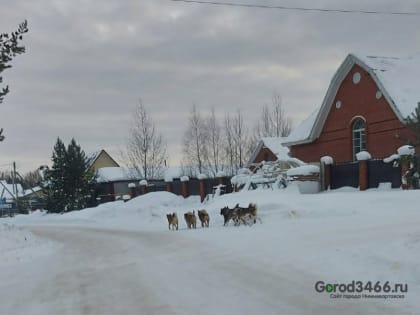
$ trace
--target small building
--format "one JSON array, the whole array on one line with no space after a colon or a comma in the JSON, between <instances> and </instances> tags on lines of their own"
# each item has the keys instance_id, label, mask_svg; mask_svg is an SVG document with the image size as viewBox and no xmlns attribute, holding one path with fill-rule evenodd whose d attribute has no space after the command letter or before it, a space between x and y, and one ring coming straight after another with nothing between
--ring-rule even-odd
<instances>
[{"instance_id":1,"label":"small building","mask_svg":"<svg viewBox=\"0 0 420 315\"><path fill-rule=\"evenodd\" d=\"M119 164L103 149L102 149L90 155L88 159L89 163L88 168L88 172L95 172L99 169L105 167L119 167Z\"/></svg>"},{"instance_id":2,"label":"small building","mask_svg":"<svg viewBox=\"0 0 420 315\"><path fill-rule=\"evenodd\" d=\"M383 158L395 153L398 148L407 143L413 135L406 125L406 118L412 114L420 101L420 55L411 58L361 57L350 53L340 66L331 81L321 107L312 114L295 129L283 144L290 148L291 155L306 162L319 162L321 157L327 155L333 157L335 162L348 162L356 160L356 154L361 151L368 151L373 158Z\"/></svg>"},{"instance_id":3,"label":"small building","mask_svg":"<svg viewBox=\"0 0 420 315\"><path fill-rule=\"evenodd\" d=\"M299 160L290 156L289 148L283 146L283 143L287 141L288 137L263 137L257 142L256 146L252 152L246 166L252 170L255 170L260 165L265 162L283 162L290 165L285 165L285 169L302 165L302 161Z\"/></svg>"},{"instance_id":4,"label":"small building","mask_svg":"<svg viewBox=\"0 0 420 315\"><path fill-rule=\"evenodd\" d=\"M6 180L0 180L0 199L4 201L5 202L14 202L17 197L23 197L24 193L24 189L23 189L21 184L15 184L15 185L7 183Z\"/></svg>"}]
</instances>

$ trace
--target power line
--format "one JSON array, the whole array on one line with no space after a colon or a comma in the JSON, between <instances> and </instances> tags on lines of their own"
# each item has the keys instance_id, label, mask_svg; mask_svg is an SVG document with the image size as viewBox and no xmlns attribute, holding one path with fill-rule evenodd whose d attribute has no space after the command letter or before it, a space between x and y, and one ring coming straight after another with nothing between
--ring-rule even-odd
<instances>
[{"instance_id":1,"label":"power line","mask_svg":"<svg viewBox=\"0 0 420 315\"><path fill-rule=\"evenodd\" d=\"M420 12L392 12L369 10L356 10L334 9L311 8L305 7L292 7L271 5L255 4L251 4L228 2L209 1L193 0L170 0L168 1L199 4L212 5L224 6L239 7L256 8L269 9L290 10L297 11L313 11L327 13L338 13L361 14L389 15L406 15L415 16L420 15Z\"/></svg>"}]
</instances>

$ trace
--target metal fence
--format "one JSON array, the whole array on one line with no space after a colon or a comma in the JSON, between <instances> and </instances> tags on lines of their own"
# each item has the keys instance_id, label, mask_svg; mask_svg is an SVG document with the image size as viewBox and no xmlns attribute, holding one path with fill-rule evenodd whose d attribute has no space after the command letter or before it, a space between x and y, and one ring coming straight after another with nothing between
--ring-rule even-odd
<instances>
[{"instance_id":1,"label":"metal fence","mask_svg":"<svg viewBox=\"0 0 420 315\"><path fill-rule=\"evenodd\" d=\"M367 160L368 168L368 188L377 188L379 185L379 183L390 182L392 188L399 188L401 185L401 166L394 166L393 163L386 163L381 160Z\"/></svg>"},{"instance_id":2,"label":"metal fence","mask_svg":"<svg viewBox=\"0 0 420 315\"><path fill-rule=\"evenodd\" d=\"M359 162L349 162L351 163L339 164L335 164L331 165L331 189L335 189L347 186L358 188L359 184Z\"/></svg>"},{"instance_id":3,"label":"metal fence","mask_svg":"<svg viewBox=\"0 0 420 315\"><path fill-rule=\"evenodd\" d=\"M397 188L401 187L401 166L396 166L392 163L386 163L379 159L377 160L367 160L367 166L368 188L377 188L380 183L391 183L391 188ZM331 189L335 189L347 186L356 188L359 187L359 162L348 162L350 163L335 164L331 166Z\"/></svg>"}]
</instances>

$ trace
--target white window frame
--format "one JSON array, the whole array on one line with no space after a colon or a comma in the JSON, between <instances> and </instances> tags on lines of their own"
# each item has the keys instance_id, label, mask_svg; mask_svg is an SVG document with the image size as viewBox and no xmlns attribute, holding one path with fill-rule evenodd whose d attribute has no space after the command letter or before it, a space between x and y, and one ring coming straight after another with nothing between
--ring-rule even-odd
<instances>
[{"instance_id":1,"label":"white window frame","mask_svg":"<svg viewBox=\"0 0 420 315\"><path fill-rule=\"evenodd\" d=\"M362 151L365 151L367 147L366 144L366 121L358 116L352 123L352 143L353 159L355 162L356 158L356 154Z\"/></svg>"}]
</instances>

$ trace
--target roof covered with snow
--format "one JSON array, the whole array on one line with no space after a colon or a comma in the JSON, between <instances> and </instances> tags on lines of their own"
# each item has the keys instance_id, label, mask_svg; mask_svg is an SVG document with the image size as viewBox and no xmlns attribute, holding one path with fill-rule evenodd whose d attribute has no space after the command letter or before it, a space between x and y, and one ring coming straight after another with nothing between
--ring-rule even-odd
<instances>
[{"instance_id":1,"label":"roof covered with snow","mask_svg":"<svg viewBox=\"0 0 420 315\"><path fill-rule=\"evenodd\" d=\"M135 168L123 167L102 167L97 170L97 182L99 183L112 182L132 180L140 180L144 179L139 174ZM174 178L178 178L182 176L182 169L179 167L167 167L163 172L163 179L169 178L173 179Z\"/></svg>"},{"instance_id":2,"label":"roof covered with snow","mask_svg":"<svg viewBox=\"0 0 420 315\"><path fill-rule=\"evenodd\" d=\"M284 146L283 147L283 143L288 140L288 137L262 137L258 142L256 147L252 153L247 164L248 165L252 164L255 160L258 154L263 147L267 148L277 157L278 161L298 161L294 158L289 155L290 149Z\"/></svg>"},{"instance_id":3,"label":"roof covered with snow","mask_svg":"<svg viewBox=\"0 0 420 315\"><path fill-rule=\"evenodd\" d=\"M99 168L97 171L97 182L99 183L112 182L118 181L133 180L140 179L142 178L138 178L136 170L134 168L114 167L102 167L104 168Z\"/></svg>"},{"instance_id":4,"label":"roof covered with snow","mask_svg":"<svg viewBox=\"0 0 420 315\"><path fill-rule=\"evenodd\" d=\"M295 129L292 132L284 144L288 146L309 143L318 138L320 134L334 99L342 82L354 65L358 65L367 71L375 82L385 98L400 121L404 123L406 118L414 111L420 101L420 91L418 83L420 76L420 53L412 57L403 58L368 56L364 57L349 54L340 66L332 79L320 109L314 112Z\"/></svg>"},{"instance_id":5,"label":"roof covered with snow","mask_svg":"<svg viewBox=\"0 0 420 315\"><path fill-rule=\"evenodd\" d=\"M419 87L420 73L420 54L415 55L417 56L406 58L378 57L372 56L362 57L358 56L358 58L364 62L377 77L393 103L403 119L411 115L420 100L420 91Z\"/></svg>"},{"instance_id":6,"label":"roof covered with snow","mask_svg":"<svg viewBox=\"0 0 420 315\"><path fill-rule=\"evenodd\" d=\"M8 184L5 180L0 180L0 197L1 199L5 198L7 200L14 199L14 189L12 184ZM18 195L22 196L24 195L24 191L21 185L22 184L17 184L16 187Z\"/></svg>"}]
</instances>

